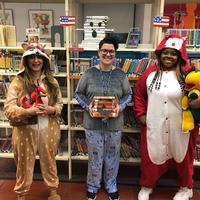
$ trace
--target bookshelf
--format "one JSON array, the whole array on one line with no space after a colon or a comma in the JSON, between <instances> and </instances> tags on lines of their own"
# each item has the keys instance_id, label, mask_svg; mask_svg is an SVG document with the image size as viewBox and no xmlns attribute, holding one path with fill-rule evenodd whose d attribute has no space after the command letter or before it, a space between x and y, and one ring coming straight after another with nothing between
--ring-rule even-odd
<instances>
[{"instance_id":1,"label":"bookshelf","mask_svg":"<svg viewBox=\"0 0 200 200\"><path fill-rule=\"evenodd\" d=\"M80 125L74 125L73 122L72 111L78 107L80 108L77 101L74 98L74 91L77 83L81 75L70 74L70 62L77 62L77 58L83 61L87 61L91 59L91 56L96 56L97 47L85 46L79 54L78 57L70 55L70 48L78 48L78 44L80 43L82 33L75 30L83 26L84 16L82 9L84 5L90 5L97 8L103 4L109 6L109 5L126 4L130 5L137 4L139 5L144 4L152 4L151 11L152 16L163 14L165 0L136 0L132 1L128 0L76 0L78 1L70 0L42 0L42 5L46 3L59 3L63 5L65 13L62 15L75 15L77 20L77 27L65 27L65 39L66 37L65 47L47 47L50 49L56 54L63 53L66 59L60 61L65 64L64 71L61 71L53 75L58 79L65 80L65 84L60 88L64 91L63 101L65 105L65 111L66 123L61 125L61 131L66 143L64 147L62 155L58 154L56 157L57 160L67 161L66 174L69 180L74 177L72 171L73 166L73 162L80 161L87 161L88 159L86 155L72 155L75 141L74 135L79 134L77 135L84 138L84 128ZM162 39L162 32L161 28L154 28L150 30L150 39L152 44L152 48L147 47L131 48L126 48L125 45L120 45L116 56L125 59L129 57L133 59L136 58L151 57L157 44ZM139 127L124 127L123 134L132 137L137 137L139 132ZM41 5L41 0L5 0L4 3L29 3ZM120 161L121 164L128 164L139 165L141 159L137 158L129 158L125 159L123 157ZM8 70L0 69L0 76L7 76L11 77L16 75L17 72L13 72ZM9 51L13 51L22 52L22 48L19 46L10 46L12 47L2 46L0 49L5 49ZM8 132L12 127L5 121L0 121L0 129L4 129ZM189 53L195 56L200 53L198 48L187 49ZM0 158L13 158L13 153L4 153L0 152ZM136 77L128 77L132 85L138 78ZM0 105L2 108L5 99L1 97L0 101ZM195 166L200 166L200 161L195 161ZM105 15L104 10L100 11L101 15ZM173 0L172 3L178 1ZM61 135L61 143L63 142ZM131 104L129 108L130 110L132 105Z\"/></svg>"}]
</instances>

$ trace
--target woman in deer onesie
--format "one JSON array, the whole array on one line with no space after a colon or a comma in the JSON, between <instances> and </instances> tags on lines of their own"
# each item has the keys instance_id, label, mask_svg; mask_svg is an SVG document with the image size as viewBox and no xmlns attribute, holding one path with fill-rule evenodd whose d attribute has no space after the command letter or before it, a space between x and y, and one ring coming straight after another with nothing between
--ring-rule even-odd
<instances>
[{"instance_id":1,"label":"woman in deer onesie","mask_svg":"<svg viewBox=\"0 0 200 200\"><path fill-rule=\"evenodd\" d=\"M5 114L13 126L12 143L13 145L14 157L17 169L16 176L16 183L14 189L17 195L17 200L25 200L32 183L35 160L36 154L38 153L40 160L40 165L43 178L49 190L49 195L48 200L60 200L60 197L57 192L59 181L57 174L56 162L55 157L60 137L60 127L58 117L61 112L62 106L62 101L61 94L58 83L53 77L50 71L50 64L49 57L41 45L33 46L29 46L25 44L23 46L26 50L22 57L23 69L12 81L9 88L5 105Z\"/></svg>"},{"instance_id":2,"label":"woman in deer onesie","mask_svg":"<svg viewBox=\"0 0 200 200\"><path fill-rule=\"evenodd\" d=\"M136 116L142 124L141 137L141 176L140 183L142 187L138 195L138 200L149 200L149 196L152 192L155 186L157 181L165 172L171 168L175 168L177 175L177 184L180 188L178 192L174 196L173 200L189 200L193 195L192 187L193 185L193 164L195 152L196 139L198 134L199 127L196 124L194 129L188 133L182 133L182 113L181 100L184 93L184 75L187 58L186 47L183 39L178 35L172 34L166 36L157 47L155 51L157 58L157 62L151 66L149 66L139 79L136 85L134 97L134 108ZM190 106L196 106L200 102L196 100L190 103Z\"/></svg>"}]
</instances>

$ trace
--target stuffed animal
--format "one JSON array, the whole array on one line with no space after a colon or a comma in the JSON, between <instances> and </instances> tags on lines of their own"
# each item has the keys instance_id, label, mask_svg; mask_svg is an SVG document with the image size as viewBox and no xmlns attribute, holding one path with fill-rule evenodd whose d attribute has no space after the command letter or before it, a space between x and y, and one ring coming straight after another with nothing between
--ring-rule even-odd
<instances>
[{"instance_id":1,"label":"stuffed animal","mask_svg":"<svg viewBox=\"0 0 200 200\"><path fill-rule=\"evenodd\" d=\"M44 90L41 86L37 86L35 90L35 92L34 90L30 96L30 100L29 102L26 96L24 96L21 98L22 106L22 107L27 108L31 108L29 107L35 106L39 104L43 104L42 98L40 97L45 97L47 93L46 90Z\"/></svg>"},{"instance_id":2,"label":"stuffed animal","mask_svg":"<svg viewBox=\"0 0 200 200\"><path fill-rule=\"evenodd\" d=\"M190 108L189 106L189 102L190 98L192 100L198 98L200 95L200 70L193 70L195 71L191 71L186 75L185 82L185 94L182 99L182 103L183 115L182 129L184 133L189 133L194 127L195 122L200 123L200 108Z\"/></svg>"}]
</instances>

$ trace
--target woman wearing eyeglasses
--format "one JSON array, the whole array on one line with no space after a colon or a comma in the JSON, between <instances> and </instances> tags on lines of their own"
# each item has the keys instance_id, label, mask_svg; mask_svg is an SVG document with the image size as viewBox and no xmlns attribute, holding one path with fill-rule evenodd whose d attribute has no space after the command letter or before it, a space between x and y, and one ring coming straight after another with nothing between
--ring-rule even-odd
<instances>
[{"instance_id":1,"label":"woman wearing eyeglasses","mask_svg":"<svg viewBox=\"0 0 200 200\"><path fill-rule=\"evenodd\" d=\"M132 98L132 93L127 76L121 69L113 65L118 44L115 39L107 37L100 41L99 46L98 54L100 61L100 63L88 69L82 76L76 89L75 96L77 100L84 109L84 125L89 158L88 164L87 183L87 199L92 200L96 199L96 195L101 186L102 176L103 178L104 185L110 200L119 200L116 178L118 173L121 141L121 134L123 127L123 111ZM98 118L93 115L94 104L93 97L100 96L106 97L111 96L116 98L116 104L112 112L116 114L112 117L106 117Z\"/></svg>"}]
</instances>

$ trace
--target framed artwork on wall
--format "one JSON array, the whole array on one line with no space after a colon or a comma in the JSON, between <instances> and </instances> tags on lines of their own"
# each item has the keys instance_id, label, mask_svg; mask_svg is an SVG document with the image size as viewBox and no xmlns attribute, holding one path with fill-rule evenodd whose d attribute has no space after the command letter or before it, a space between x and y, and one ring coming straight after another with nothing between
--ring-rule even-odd
<instances>
[{"instance_id":1,"label":"framed artwork on wall","mask_svg":"<svg viewBox=\"0 0 200 200\"><path fill-rule=\"evenodd\" d=\"M13 22L13 13L12 9L5 9L5 20L4 18L4 14L2 9L0 12L0 24L11 25L15 24Z\"/></svg>"},{"instance_id":2,"label":"framed artwork on wall","mask_svg":"<svg viewBox=\"0 0 200 200\"><path fill-rule=\"evenodd\" d=\"M40 41L45 43L46 42L50 42L51 40L51 26L53 26L53 10L29 10L29 24L30 28L39 28L40 30Z\"/></svg>"},{"instance_id":3,"label":"framed artwork on wall","mask_svg":"<svg viewBox=\"0 0 200 200\"><path fill-rule=\"evenodd\" d=\"M126 47L131 48L137 48L140 41L140 34L138 33L130 32L128 35L126 43Z\"/></svg>"}]
</instances>

